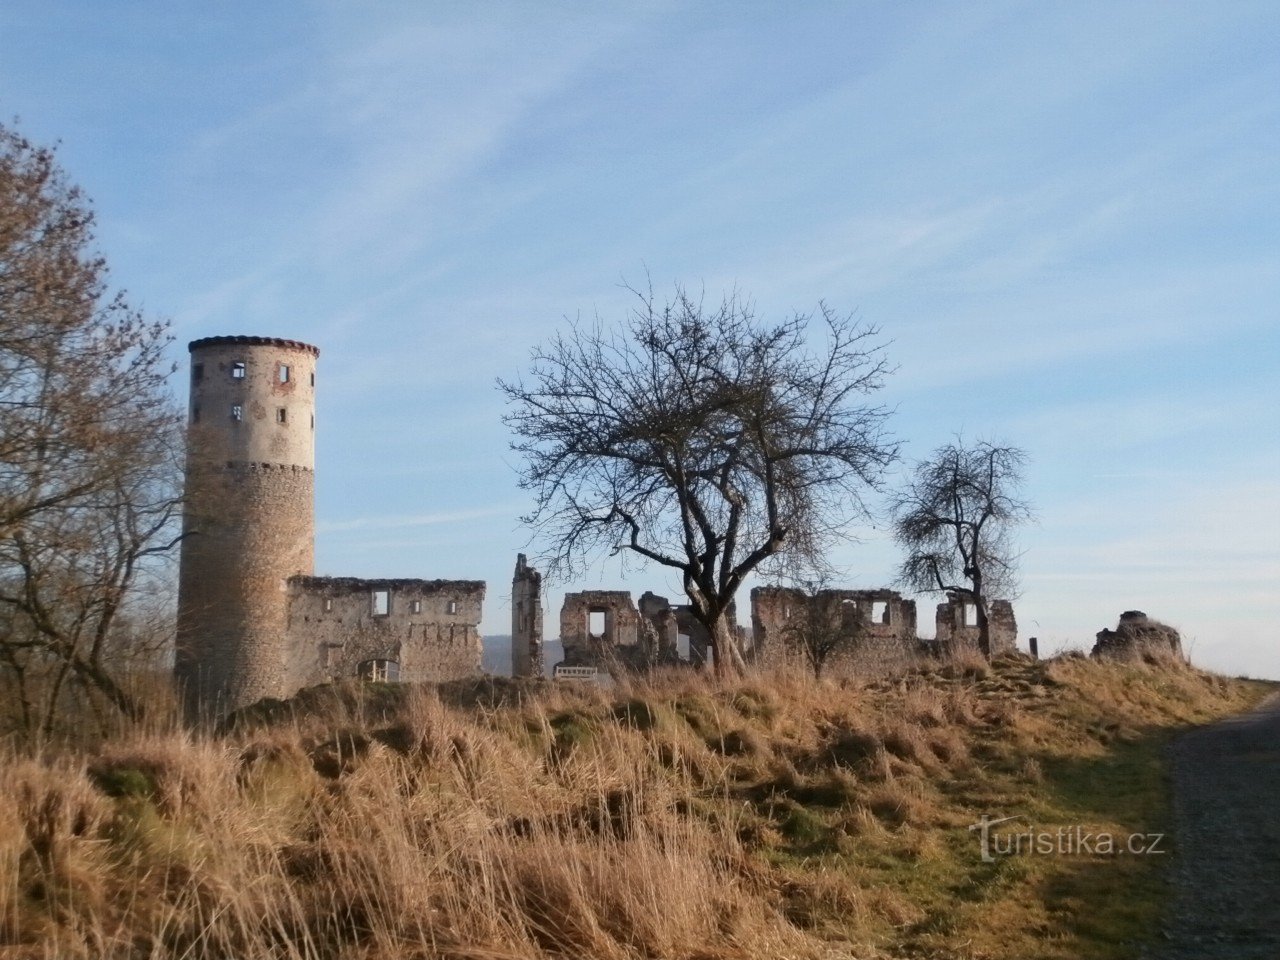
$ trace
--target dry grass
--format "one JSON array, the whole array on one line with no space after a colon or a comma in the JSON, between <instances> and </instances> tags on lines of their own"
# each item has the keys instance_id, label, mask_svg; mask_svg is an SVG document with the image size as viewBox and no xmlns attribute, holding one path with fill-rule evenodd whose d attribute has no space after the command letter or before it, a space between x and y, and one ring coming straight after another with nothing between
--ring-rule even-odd
<instances>
[{"instance_id":1,"label":"dry grass","mask_svg":"<svg viewBox=\"0 0 1280 960\"><path fill-rule=\"evenodd\" d=\"M245 715L220 735L157 728L118 734L93 752L9 758L0 771L0 957L399 958L943 956L947 957L1110 956L1144 914L1107 905L1117 886L1159 895L1148 865L1016 859L983 865L966 826L985 813L1144 830L1160 818L1158 748L1168 730L1246 707L1263 688L1177 666L1105 665L1069 658L1046 664L1011 658L993 665L957 661L873 681L812 680L801 673L748 678L723 686L683 671L636 681L612 689L493 681L428 689L364 685L313 691L292 706Z\"/></svg>"}]
</instances>

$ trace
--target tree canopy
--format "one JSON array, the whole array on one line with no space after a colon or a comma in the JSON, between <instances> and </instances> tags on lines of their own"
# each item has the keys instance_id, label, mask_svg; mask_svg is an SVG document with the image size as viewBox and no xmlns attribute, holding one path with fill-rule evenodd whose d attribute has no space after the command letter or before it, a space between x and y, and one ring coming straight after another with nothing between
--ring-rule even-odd
<instances>
[{"instance_id":1,"label":"tree canopy","mask_svg":"<svg viewBox=\"0 0 1280 960\"><path fill-rule=\"evenodd\" d=\"M751 303L732 295L711 308L679 286L668 302L636 290L636 305L623 325L580 324L535 350L527 378L498 382L510 405L505 421L514 433L512 448L524 458L519 484L534 494L535 507L525 519L539 533L551 575L568 576L600 554L618 554L678 571L693 610L712 635L717 665L722 669L739 657L724 616L744 578L764 565L821 566L826 549L868 510L865 498L897 455L897 444L886 431L887 409L868 400L882 386L889 371L877 331L821 304L815 314L798 313L772 324L757 317Z\"/></svg>"},{"instance_id":2,"label":"tree canopy","mask_svg":"<svg viewBox=\"0 0 1280 960\"><path fill-rule=\"evenodd\" d=\"M106 262L93 251L93 212L79 189L68 183L51 150L34 145L12 130L0 126L0 623L0 675L16 686L25 723L48 727L65 684L78 684L128 712L138 708L106 669L130 590L143 572L143 558L170 545L178 502L178 414L164 382L173 368L164 358L169 339L166 323L146 319L119 294L108 293Z\"/></svg>"},{"instance_id":3,"label":"tree canopy","mask_svg":"<svg viewBox=\"0 0 1280 960\"><path fill-rule=\"evenodd\" d=\"M953 593L976 604L981 647L989 655L990 647L987 603L990 598L1013 599L1016 590L1018 554L1011 537L1015 528L1033 518L1031 508L1021 497L1026 452L1015 446L982 440L970 445L959 439L935 450L931 456L917 464L910 482L892 497L895 538L905 552L898 579L908 587L919 591Z\"/></svg>"}]
</instances>

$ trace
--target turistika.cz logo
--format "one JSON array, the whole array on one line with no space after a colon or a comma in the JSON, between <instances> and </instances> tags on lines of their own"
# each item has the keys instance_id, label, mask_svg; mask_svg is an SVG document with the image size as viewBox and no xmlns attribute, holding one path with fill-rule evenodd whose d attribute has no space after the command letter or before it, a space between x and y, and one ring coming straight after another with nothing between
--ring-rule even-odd
<instances>
[{"instance_id":1,"label":"turistika.cz logo","mask_svg":"<svg viewBox=\"0 0 1280 960\"><path fill-rule=\"evenodd\" d=\"M982 861L990 863L1001 857L1023 855L1064 856L1162 855L1168 851L1164 848L1165 835L1161 833L1116 834L1102 831L1090 831L1079 825L1068 825L1050 829L1038 829L1028 824L1024 829L996 829L1001 826L1026 819L1020 815L994 819L984 814L979 822L969 825L969 831L978 833Z\"/></svg>"}]
</instances>

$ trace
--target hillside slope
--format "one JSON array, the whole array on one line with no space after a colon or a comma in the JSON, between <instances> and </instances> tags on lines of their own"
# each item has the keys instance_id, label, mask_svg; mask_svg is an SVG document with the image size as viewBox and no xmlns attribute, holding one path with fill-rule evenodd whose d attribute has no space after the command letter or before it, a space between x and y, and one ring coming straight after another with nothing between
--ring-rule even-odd
<instances>
[{"instance_id":1,"label":"hillside slope","mask_svg":"<svg viewBox=\"0 0 1280 960\"><path fill-rule=\"evenodd\" d=\"M1063 848L1061 837L1150 835L1168 830L1161 749L1172 731L1250 707L1268 687L1180 667L1101 665L1072 656L1047 663L1020 659L935 665L894 681L819 683L805 677L753 677L723 687L684 671L613 689L496 680L424 689L368 684L306 691L290 704L246 712L221 736L139 731L85 757L9 760L0 772L0 957L402 958L599 957L1123 957L1154 930L1169 858ZM1000 854L1017 831L1059 838L1055 850ZM1008 820L984 861L973 825L983 817Z\"/></svg>"}]
</instances>

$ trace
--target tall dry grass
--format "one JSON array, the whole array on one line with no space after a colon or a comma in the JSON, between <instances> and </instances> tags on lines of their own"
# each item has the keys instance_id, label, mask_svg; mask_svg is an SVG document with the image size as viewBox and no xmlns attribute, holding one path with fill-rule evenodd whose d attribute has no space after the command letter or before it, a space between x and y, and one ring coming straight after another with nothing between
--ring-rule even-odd
<instances>
[{"instance_id":1,"label":"tall dry grass","mask_svg":"<svg viewBox=\"0 0 1280 960\"><path fill-rule=\"evenodd\" d=\"M969 867L949 846L999 782L1007 800L1035 796L1056 742L1074 756L1149 727L1185 722L1245 704L1252 692L1191 670L1012 661L992 668L965 662L938 664L897 678L815 680L801 672L753 676L724 685L681 670L601 688L492 681L430 689L359 685L311 691L289 710L248 712L225 732L194 732L166 723L118 733L94 750L9 754L0 767L0 956L90 958L665 958L870 956L929 923L947 884ZM937 887L921 887L915 877L937 875Z\"/></svg>"}]
</instances>

